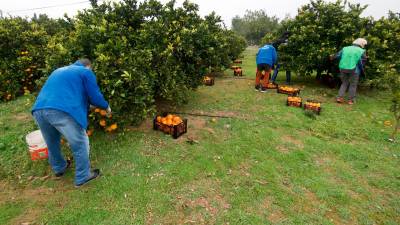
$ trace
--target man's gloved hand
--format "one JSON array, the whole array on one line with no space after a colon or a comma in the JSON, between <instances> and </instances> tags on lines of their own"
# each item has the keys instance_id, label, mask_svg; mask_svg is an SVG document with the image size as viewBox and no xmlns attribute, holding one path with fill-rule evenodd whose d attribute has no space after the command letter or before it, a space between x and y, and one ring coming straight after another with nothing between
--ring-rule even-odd
<instances>
[{"instance_id":1,"label":"man's gloved hand","mask_svg":"<svg viewBox=\"0 0 400 225\"><path fill-rule=\"evenodd\" d=\"M106 110L108 118L109 117L112 115L112 111L109 105L107 109Z\"/></svg>"}]
</instances>

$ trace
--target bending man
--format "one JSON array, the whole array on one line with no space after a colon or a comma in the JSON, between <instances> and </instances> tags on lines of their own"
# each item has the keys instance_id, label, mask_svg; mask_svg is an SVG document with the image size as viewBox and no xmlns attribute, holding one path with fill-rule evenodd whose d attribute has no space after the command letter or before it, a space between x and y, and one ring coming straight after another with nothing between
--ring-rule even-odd
<instances>
[{"instance_id":1,"label":"bending man","mask_svg":"<svg viewBox=\"0 0 400 225\"><path fill-rule=\"evenodd\" d=\"M86 131L88 124L87 116L90 104L105 109L110 115L111 111L108 103L104 98L97 84L95 75L91 69L91 62L87 59L81 59L71 65L60 68L54 71L49 77L40 92L34 105L32 110L33 116L41 131L49 151L49 162L56 176L61 178L70 166L70 162L66 161L62 155L60 146L61 134L67 140L72 150L75 161L75 186L78 187L99 176L101 170L97 169L91 170L89 156L89 140Z\"/></svg>"},{"instance_id":2,"label":"bending man","mask_svg":"<svg viewBox=\"0 0 400 225\"><path fill-rule=\"evenodd\" d=\"M271 45L267 44L259 49L259 50L256 57L257 71L256 75L255 88L257 91L266 92L269 81L271 71L277 61L277 54L275 48ZM261 85L261 80L262 76L263 80ZM263 77L263 72L264 72L264 76Z\"/></svg>"}]
</instances>

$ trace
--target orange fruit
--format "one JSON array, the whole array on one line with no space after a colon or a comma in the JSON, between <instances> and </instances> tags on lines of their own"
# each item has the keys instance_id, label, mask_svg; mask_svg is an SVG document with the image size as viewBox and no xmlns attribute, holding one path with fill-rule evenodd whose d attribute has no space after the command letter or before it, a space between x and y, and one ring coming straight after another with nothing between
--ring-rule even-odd
<instances>
[{"instance_id":1,"label":"orange fruit","mask_svg":"<svg viewBox=\"0 0 400 225\"><path fill-rule=\"evenodd\" d=\"M100 126L105 127L106 125L106 121L103 119L99 121Z\"/></svg>"},{"instance_id":2,"label":"orange fruit","mask_svg":"<svg viewBox=\"0 0 400 225\"><path fill-rule=\"evenodd\" d=\"M106 110L100 110L100 115L102 116L106 116L107 114Z\"/></svg>"},{"instance_id":3,"label":"orange fruit","mask_svg":"<svg viewBox=\"0 0 400 225\"><path fill-rule=\"evenodd\" d=\"M88 129L90 130L86 130L88 131L86 132L88 136L92 136L94 131L92 129Z\"/></svg>"},{"instance_id":4,"label":"orange fruit","mask_svg":"<svg viewBox=\"0 0 400 225\"><path fill-rule=\"evenodd\" d=\"M183 120L179 117L174 117L173 122L172 120L173 124L173 125L177 125L181 123L182 121Z\"/></svg>"},{"instance_id":5,"label":"orange fruit","mask_svg":"<svg viewBox=\"0 0 400 225\"><path fill-rule=\"evenodd\" d=\"M166 118L162 118L161 121L162 124L167 124L167 119Z\"/></svg>"},{"instance_id":6,"label":"orange fruit","mask_svg":"<svg viewBox=\"0 0 400 225\"><path fill-rule=\"evenodd\" d=\"M99 113L100 111L99 107L98 109L97 107L95 110L96 113Z\"/></svg>"},{"instance_id":7,"label":"orange fruit","mask_svg":"<svg viewBox=\"0 0 400 225\"><path fill-rule=\"evenodd\" d=\"M116 130L118 128L117 123L115 123L111 125L110 128L112 130Z\"/></svg>"},{"instance_id":8,"label":"orange fruit","mask_svg":"<svg viewBox=\"0 0 400 225\"><path fill-rule=\"evenodd\" d=\"M169 113L166 117L167 120L172 120L174 116L170 114Z\"/></svg>"},{"instance_id":9,"label":"orange fruit","mask_svg":"<svg viewBox=\"0 0 400 225\"><path fill-rule=\"evenodd\" d=\"M162 117L161 116L157 116L156 121L160 123L161 123Z\"/></svg>"}]
</instances>

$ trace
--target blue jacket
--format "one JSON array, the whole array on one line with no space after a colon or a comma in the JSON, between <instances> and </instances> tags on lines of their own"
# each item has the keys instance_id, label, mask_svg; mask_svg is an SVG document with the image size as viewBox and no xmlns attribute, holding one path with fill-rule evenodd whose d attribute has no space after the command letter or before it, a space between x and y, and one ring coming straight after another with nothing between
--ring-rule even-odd
<instances>
[{"instance_id":1,"label":"blue jacket","mask_svg":"<svg viewBox=\"0 0 400 225\"><path fill-rule=\"evenodd\" d=\"M271 67L275 64L277 63L277 53L275 48L271 45L266 45L259 49L259 50L257 54L256 61L256 63L257 65L262 64L267 64L271 66Z\"/></svg>"},{"instance_id":2,"label":"blue jacket","mask_svg":"<svg viewBox=\"0 0 400 225\"><path fill-rule=\"evenodd\" d=\"M40 92L32 109L32 112L42 109L56 109L67 113L76 120L76 121L82 128L86 129L88 125L88 118L87 120L89 105L93 105L105 109L108 107L108 103L104 98L97 84L95 74L90 69L83 67L85 66L78 61L74 63L74 64L60 68L54 71L49 77Z\"/></svg>"}]
</instances>

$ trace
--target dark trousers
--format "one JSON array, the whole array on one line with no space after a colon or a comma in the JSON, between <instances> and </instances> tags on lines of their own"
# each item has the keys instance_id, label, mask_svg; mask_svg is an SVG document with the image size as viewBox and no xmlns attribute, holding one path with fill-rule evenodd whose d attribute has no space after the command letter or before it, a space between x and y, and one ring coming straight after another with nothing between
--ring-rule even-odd
<instances>
[{"instance_id":1,"label":"dark trousers","mask_svg":"<svg viewBox=\"0 0 400 225\"><path fill-rule=\"evenodd\" d=\"M356 93L359 80L359 75L353 72L341 71L340 78L342 82L341 86L339 90L338 97L339 97L343 98L348 88L348 95L349 100L354 100L356 96Z\"/></svg>"}]
</instances>

